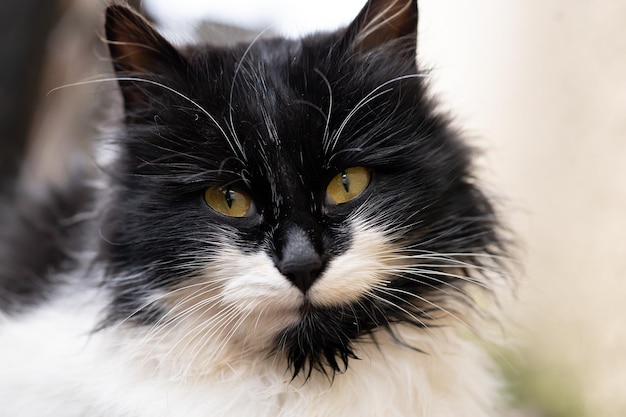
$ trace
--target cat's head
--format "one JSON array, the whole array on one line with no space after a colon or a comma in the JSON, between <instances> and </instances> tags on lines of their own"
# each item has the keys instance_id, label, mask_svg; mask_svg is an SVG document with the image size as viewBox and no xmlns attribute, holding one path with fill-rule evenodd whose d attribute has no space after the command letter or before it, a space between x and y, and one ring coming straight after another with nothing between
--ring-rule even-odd
<instances>
[{"instance_id":1,"label":"cat's head","mask_svg":"<svg viewBox=\"0 0 626 417\"><path fill-rule=\"evenodd\" d=\"M500 249L492 206L477 188L470 172L471 153L445 119L435 113L425 90L426 75L416 66L417 8L415 0L370 0L352 24L343 30L292 40L264 37L232 47L206 45L175 48L144 20L125 6L111 6L107 11L106 34L125 103L125 127L119 139L119 156L111 176L113 192L102 228L102 257L108 266L107 284L114 295L109 320L128 320L139 326L176 326L196 349L239 344L247 351L263 351L286 356L294 374L316 370L335 372L346 367L356 341L401 321L421 327L434 325L467 297L467 285L487 285L480 272Z\"/></svg>"}]
</instances>

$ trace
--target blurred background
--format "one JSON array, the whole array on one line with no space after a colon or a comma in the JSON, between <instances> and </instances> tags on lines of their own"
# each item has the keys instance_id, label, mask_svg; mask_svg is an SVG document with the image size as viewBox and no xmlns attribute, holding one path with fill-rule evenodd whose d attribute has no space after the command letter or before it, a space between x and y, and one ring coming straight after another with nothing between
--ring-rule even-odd
<instances>
[{"instance_id":1,"label":"blurred background","mask_svg":"<svg viewBox=\"0 0 626 417\"><path fill-rule=\"evenodd\" d=\"M611 0L421 0L420 5L419 60L431 70L432 87L440 95L443 108L457 115L457 123L484 152L480 165L483 181L502 202L502 211L520 239L520 261L523 270L517 304L510 307L512 323L506 334L520 348L495 354L511 383L512 401L520 406L525 417L626 417L626 141L626 2ZM0 13L0 189L7 200L17 175L35 182L63 181L73 164L80 164L103 124L115 119L115 100L102 93L115 90L115 84L72 87L46 94L56 87L112 75L101 38L104 3L98 0L1 0ZM145 0L129 2L158 24L164 34L178 44L197 39L244 33L229 26L296 36L318 29L332 30L352 20L365 0Z\"/></svg>"}]
</instances>

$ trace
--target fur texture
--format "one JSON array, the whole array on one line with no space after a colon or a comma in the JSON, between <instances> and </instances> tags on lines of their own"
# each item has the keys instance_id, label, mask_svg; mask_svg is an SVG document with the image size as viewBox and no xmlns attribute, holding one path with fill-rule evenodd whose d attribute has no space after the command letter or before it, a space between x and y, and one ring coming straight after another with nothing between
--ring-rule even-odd
<instances>
[{"instance_id":1,"label":"fur texture","mask_svg":"<svg viewBox=\"0 0 626 417\"><path fill-rule=\"evenodd\" d=\"M415 63L417 8L413 1L370 0L351 26L334 33L312 35L299 40L263 39L230 47L203 45L175 49L139 16L122 5L107 8L106 34L125 105L125 121L115 144L118 152L97 187L72 184L61 199L59 217L44 216L46 228L13 228L6 240L37 241L50 229L63 238L46 245L32 272L16 275L24 265L12 264L2 274L0 337L2 416L215 416L219 415L300 416L405 415L438 417L495 415L497 407L497 382L468 331L481 328L479 316L490 297L473 300L478 292L492 296L504 282L502 273L505 250L494 211L471 174L471 152L428 97L424 75ZM364 189L338 205L328 186L338 174L347 193L353 166L368 174ZM242 217L217 208L206 195L213 188L227 205L247 201ZM2 247L7 260L25 247ZM55 205L35 203L45 213Z\"/></svg>"}]
</instances>

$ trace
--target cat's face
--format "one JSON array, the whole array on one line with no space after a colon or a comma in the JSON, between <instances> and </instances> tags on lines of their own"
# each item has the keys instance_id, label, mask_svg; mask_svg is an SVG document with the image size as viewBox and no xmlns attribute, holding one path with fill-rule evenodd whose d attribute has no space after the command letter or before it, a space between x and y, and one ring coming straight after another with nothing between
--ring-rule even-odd
<instances>
[{"instance_id":1,"label":"cat's face","mask_svg":"<svg viewBox=\"0 0 626 417\"><path fill-rule=\"evenodd\" d=\"M347 365L355 340L399 320L426 327L446 313L446 299L464 299L463 283L481 278L475 274L482 258L497 246L492 209L470 178L468 151L442 118L435 115L424 91L424 77L415 66L416 5L409 1L371 1L347 30L298 40L264 40L229 48L199 46L177 51L131 11L117 6L107 11L107 36L124 95L127 124L120 142L120 157L113 173L114 196L103 225L103 258L109 266L109 285L115 295L110 320L127 319L148 325L174 322L208 344L211 338L252 345L247 348L284 353L296 373L316 368L336 371Z\"/></svg>"}]
</instances>

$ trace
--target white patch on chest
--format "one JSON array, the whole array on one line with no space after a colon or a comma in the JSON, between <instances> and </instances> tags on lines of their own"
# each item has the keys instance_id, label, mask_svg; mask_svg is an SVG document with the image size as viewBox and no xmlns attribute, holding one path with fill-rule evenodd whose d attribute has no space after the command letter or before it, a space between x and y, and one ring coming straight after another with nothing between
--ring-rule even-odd
<instances>
[{"instance_id":1,"label":"white patch on chest","mask_svg":"<svg viewBox=\"0 0 626 417\"><path fill-rule=\"evenodd\" d=\"M0 415L16 417L182 417L231 416L304 417L351 416L484 417L497 415L494 403L497 384L485 366L485 359L481 351L450 328L419 332L407 327L397 328L402 338L429 353L425 354L400 346L384 334L380 334L378 346L366 340L356 345L356 353L362 359L353 361L345 374L337 375L332 386L323 375L316 374L306 384L302 379L291 380L281 360L264 355L237 357L224 351L221 358L227 366L215 368L202 375L174 375L159 369L159 364L148 361L138 368L139 357L153 355L141 341L146 330L113 329L89 335L88 329L97 322L98 308L65 300L48 306L27 318L0 322Z\"/></svg>"}]
</instances>

